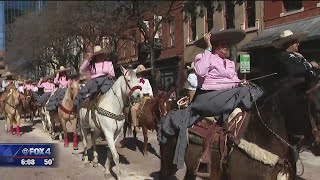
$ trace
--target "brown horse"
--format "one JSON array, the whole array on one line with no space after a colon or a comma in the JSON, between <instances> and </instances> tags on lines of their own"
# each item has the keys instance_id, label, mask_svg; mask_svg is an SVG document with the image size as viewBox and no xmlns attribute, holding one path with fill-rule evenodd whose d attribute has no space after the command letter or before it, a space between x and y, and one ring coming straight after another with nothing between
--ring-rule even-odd
<instances>
[{"instance_id":1,"label":"brown horse","mask_svg":"<svg viewBox=\"0 0 320 180\"><path fill-rule=\"evenodd\" d=\"M231 141L227 140L227 157L223 158L221 155L221 144L217 144L213 145L211 153L211 175L205 179L276 179L281 170L289 175L292 180L295 176L295 172L293 168L285 168L295 166L294 159L294 155L289 147L286 143L288 140L287 135L287 131L284 118L278 108L278 104L275 97L271 96L267 96L263 102L257 109L247 113L245 122L248 122L242 138L256 145L261 148L270 152L274 155L277 155L280 159L285 161L286 163L278 163L272 166L266 165L259 161L253 159ZM160 143L161 165L160 176L165 179L175 174L177 169L173 163L173 157L177 140L177 136L169 136L167 141L164 145ZM198 165L198 161L203 151L203 147L202 143L195 143L195 141L190 141L186 149L185 160L187 168L185 179L196 179L196 170ZM280 136L282 140L278 140Z\"/></svg>"},{"instance_id":2,"label":"brown horse","mask_svg":"<svg viewBox=\"0 0 320 180\"><path fill-rule=\"evenodd\" d=\"M139 109L140 112L138 113L139 127L143 127L142 128L144 139L143 154L146 155L148 154L147 148L148 142L148 138L147 131L150 130L157 130L157 124L166 113L170 110L170 106L169 97L170 93L163 92L159 92L158 95L151 99L147 99L142 109ZM129 110L127 113L127 120L124 126L124 136L122 141L121 143L123 147L126 136L127 129L131 130L131 115ZM137 139L136 134L137 136L137 133L134 128L133 132L134 138L135 139Z\"/></svg>"},{"instance_id":3,"label":"brown horse","mask_svg":"<svg viewBox=\"0 0 320 180\"><path fill-rule=\"evenodd\" d=\"M35 125L34 118L36 113L38 109L38 106L36 104L36 99L34 95L33 91L27 90L24 95L25 99L25 102L23 106L23 112L25 121L27 121L27 116L29 113L30 123L31 121L33 125Z\"/></svg>"},{"instance_id":4,"label":"brown horse","mask_svg":"<svg viewBox=\"0 0 320 180\"><path fill-rule=\"evenodd\" d=\"M8 94L6 99L5 101L4 110L6 122L6 131L9 132L9 129L8 129L10 126L10 131L13 136L14 131L13 127L13 123L17 124L16 125L16 132L17 136L20 136L20 115L22 111L22 104L23 106L22 98L22 94L16 89L12 89L10 93Z\"/></svg>"},{"instance_id":5,"label":"brown horse","mask_svg":"<svg viewBox=\"0 0 320 180\"><path fill-rule=\"evenodd\" d=\"M68 138L67 133L66 123L69 122L71 123L73 131L73 147L76 151L78 148L78 144L77 123L77 113L74 108L73 101L75 97L78 93L80 89L79 82L79 80L72 80L67 89L65 93L65 95L59 107L57 112L50 112L50 119L52 126L52 137L54 137L55 133L55 125L56 119L59 119L60 124L62 127L63 132L64 146L67 147L69 146Z\"/></svg>"}]
</instances>

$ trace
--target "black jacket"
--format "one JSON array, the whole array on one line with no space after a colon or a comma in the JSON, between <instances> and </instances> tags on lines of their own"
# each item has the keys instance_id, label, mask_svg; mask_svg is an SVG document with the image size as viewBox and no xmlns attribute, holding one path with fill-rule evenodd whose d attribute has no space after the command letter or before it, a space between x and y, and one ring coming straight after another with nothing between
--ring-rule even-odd
<instances>
[{"instance_id":1,"label":"black jacket","mask_svg":"<svg viewBox=\"0 0 320 180\"><path fill-rule=\"evenodd\" d=\"M314 74L314 72L312 70L312 65L304 58L302 58L297 55L296 54L285 51L284 51L277 54L276 53L276 57L278 60L280 68L278 70L279 75L283 77L295 78L296 77L304 77L313 76Z\"/></svg>"}]
</instances>

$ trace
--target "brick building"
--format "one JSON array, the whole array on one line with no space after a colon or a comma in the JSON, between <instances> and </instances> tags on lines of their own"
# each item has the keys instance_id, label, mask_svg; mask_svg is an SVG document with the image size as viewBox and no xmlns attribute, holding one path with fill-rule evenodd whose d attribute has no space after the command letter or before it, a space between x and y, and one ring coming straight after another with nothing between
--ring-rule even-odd
<instances>
[{"instance_id":1,"label":"brick building","mask_svg":"<svg viewBox=\"0 0 320 180\"><path fill-rule=\"evenodd\" d=\"M158 82L157 82L161 89L168 90L173 86L177 86L179 88L178 82L181 81L181 74L183 74L184 63L183 62L183 52L184 48L183 39L183 19L183 5L182 1L178 1L174 3L174 4L170 13L170 20L165 21L160 25L159 30L156 34L154 40L157 44L157 48L155 51L155 67L157 72ZM136 41L128 40L123 40L119 42L118 59L119 59L116 66L132 64L135 68L138 64L142 64L146 67L150 67L150 54L149 50L145 47L143 41L143 37L138 28L133 28L124 33L127 37L131 37ZM153 33L153 24L154 20L158 18L162 18L161 14L159 15L153 14L151 13L149 18L148 16L144 21L148 28L149 33Z\"/></svg>"},{"instance_id":2,"label":"brick building","mask_svg":"<svg viewBox=\"0 0 320 180\"><path fill-rule=\"evenodd\" d=\"M272 41L279 37L280 33L285 30L290 30L294 32L308 32L307 38L301 43L300 50L304 55L308 59L318 58L320 54L319 45L320 44L319 37L320 32L319 28L320 18L320 2L316 1L307 1L298 0L294 1L264 1L264 20L265 28L262 34L256 37L250 42L243 47L243 50L249 51L255 53L259 52L263 57L263 52L268 52L272 51L271 45Z\"/></svg>"},{"instance_id":3,"label":"brick building","mask_svg":"<svg viewBox=\"0 0 320 180\"><path fill-rule=\"evenodd\" d=\"M232 1L223 1L222 10L218 11L212 8L212 6L208 5L205 6L204 15L203 17L190 17L188 22L184 23L184 44L185 48L184 52L185 62L186 64L190 64L198 53L203 52L203 50L195 46L194 42L200 38L202 38L204 33L206 33L211 30L214 26L218 29L242 29L247 33L246 38L242 42L237 45L237 49L250 41L255 37L261 33L263 28L263 11L264 1L245 1L242 3L235 3ZM200 11L200 7L198 7L197 11ZM237 51L237 55L242 52Z\"/></svg>"}]
</instances>

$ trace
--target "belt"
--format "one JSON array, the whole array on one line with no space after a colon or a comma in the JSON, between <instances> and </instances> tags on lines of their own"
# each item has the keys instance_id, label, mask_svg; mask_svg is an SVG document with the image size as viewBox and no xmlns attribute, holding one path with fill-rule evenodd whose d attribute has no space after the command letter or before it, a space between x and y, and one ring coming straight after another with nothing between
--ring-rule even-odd
<instances>
[{"instance_id":1,"label":"belt","mask_svg":"<svg viewBox=\"0 0 320 180\"><path fill-rule=\"evenodd\" d=\"M199 88L198 89L197 87L195 95L196 94L198 95L202 94L215 91L216 90L203 90Z\"/></svg>"}]
</instances>

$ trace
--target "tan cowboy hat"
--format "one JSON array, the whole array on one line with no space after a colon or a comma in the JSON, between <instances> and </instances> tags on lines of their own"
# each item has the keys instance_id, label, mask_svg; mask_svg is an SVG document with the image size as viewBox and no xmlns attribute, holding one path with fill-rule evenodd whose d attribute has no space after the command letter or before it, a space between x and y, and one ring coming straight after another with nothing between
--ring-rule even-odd
<instances>
[{"instance_id":1,"label":"tan cowboy hat","mask_svg":"<svg viewBox=\"0 0 320 180\"><path fill-rule=\"evenodd\" d=\"M281 33L279 38L273 41L272 44L275 48L283 48L283 45L291 41L295 40L300 41L306 37L307 36L307 32L294 33L290 30L286 30Z\"/></svg>"},{"instance_id":2,"label":"tan cowboy hat","mask_svg":"<svg viewBox=\"0 0 320 180\"><path fill-rule=\"evenodd\" d=\"M43 76L43 81L48 81L49 79L53 80L54 78L54 76L53 75L49 75L44 77Z\"/></svg>"},{"instance_id":3,"label":"tan cowboy hat","mask_svg":"<svg viewBox=\"0 0 320 180\"><path fill-rule=\"evenodd\" d=\"M6 72L5 73L1 75L1 77L5 77L12 76L17 77L17 75L12 73L8 71Z\"/></svg>"},{"instance_id":4,"label":"tan cowboy hat","mask_svg":"<svg viewBox=\"0 0 320 180\"><path fill-rule=\"evenodd\" d=\"M139 64L135 70L136 74L143 73L151 70L151 68L145 68L145 66L141 64L140 65Z\"/></svg>"},{"instance_id":5,"label":"tan cowboy hat","mask_svg":"<svg viewBox=\"0 0 320 180\"><path fill-rule=\"evenodd\" d=\"M60 66L59 70L56 71L56 73L64 72L69 71L71 71L71 68L65 68L64 66Z\"/></svg>"},{"instance_id":6,"label":"tan cowboy hat","mask_svg":"<svg viewBox=\"0 0 320 180\"><path fill-rule=\"evenodd\" d=\"M245 31L238 29L228 29L226 30L222 29L218 29L212 28L210 32L211 32L211 36L210 41L213 43L220 41L225 41L229 43L230 45L234 45L240 42L244 39L246 35ZM195 44L197 46L204 49L207 48L206 42L205 41L203 36L202 38L196 41Z\"/></svg>"},{"instance_id":7,"label":"tan cowboy hat","mask_svg":"<svg viewBox=\"0 0 320 180\"><path fill-rule=\"evenodd\" d=\"M193 70L194 68L194 61L193 63L192 61L191 66L187 66L188 71L189 70Z\"/></svg>"},{"instance_id":8,"label":"tan cowboy hat","mask_svg":"<svg viewBox=\"0 0 320 180\"><path fill-rule=\"evenodd\" d=\"M95 46L94 48L92 57L100 54L107 54L111 53L111 50L109 49L102 49L102 47L100 46Z\"/></svg>"}]
</instances>

